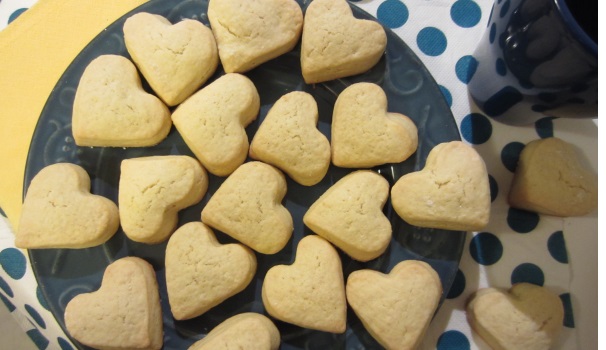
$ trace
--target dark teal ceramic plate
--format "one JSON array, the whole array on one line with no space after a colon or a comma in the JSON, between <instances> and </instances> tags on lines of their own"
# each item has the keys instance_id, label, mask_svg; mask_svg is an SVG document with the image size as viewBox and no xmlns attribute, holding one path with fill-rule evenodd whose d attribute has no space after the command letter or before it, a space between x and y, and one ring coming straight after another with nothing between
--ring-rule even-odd
<instances>
[{"instance_id":1,"label":"dark teal ceramic plate","mask_svg":"<svg viewBox=\"0 0 606 350\"><path fill-rule=\"evenodd\" d=\"M274 255L257 254L258 270L254 279L245 290L199 317L186 321L175 321L171 314L167 298L164 263L166 244L146 245L131 241L120 231L106 243L97 247L79 250L53 249L28 251L40 288L59 324L64 327L63 313L66 305L76 294L98 290L106 265L124 256L138 256L150 262L156 270L162 303L164 323L164 349L185 349L225 319L238 313L249 311L265 313L260 294L264 274L274 264L290 264L294 259L297 244L302 237L313 233L301 223L305 211L331 185L350 171L332 166L322 182L310 188L288 180L288 192L283 202L291 213L295 224L292 239L282 251ZM350 84L363 81L377 83L385 90L389 103L389 111L403 113L415 121L419 131L419 147L416 153L403 163L386 165L373 169L385 177L392 184L402 175L422 168L430 150L439 143L460 139L456 123L435 81L420 61L402 40L386 28L388 42L385 55L373 69L362 75L321 84L306 85L301 76L298 47L291 52L264 64L246 74L255 84L260 94L262 108L258 119L247 128L248 136L252 137L269 109L280 96L295 89L305 91L315 96L319 109L319 128L329 139L332 108L338 94ZM174 23L185 18L197 19L208 25L206 13L207 0L152 0L109 26L81 52L66 71L50 95L34 133L26 168L24 188L27 189L32 178L42 167L59 162L70 162L83 166L91 176L92 193L105 196L117 202L120 163L122 159L142 156L177 154L193 155L174 128L163 142L152 148L101 148L79 147L74 144L71 129L72 103L81 74L90 61L102 54L128 55L124 45L122 27L125 19L135 12L149 12L163 15ZM414 227L405 223L396 215L388 201L384 209L393 226L393 239L386 253L373 261L361 264L341 254L345 278L356 269L369 268L387 272L398 262L408 259L419 259L427 262L439 273L446 296L456 275L465 239L465 233ZM282 337L282 349L311 349L380 348L349 309L347 332L339 335L309 330L276 321ZM201 209L224 179L211 176L208 192L201 203L180 212L180 224L199 220ZM372 16L353 6L355 17L375 20ZM218 239L224 243L234 241L224 234L216 231ZM224 73L219 69L211 81ZM304 10L308 2L300 0ZM85 348L74 341L78 347Z\"/></svg>"}]
</instances>

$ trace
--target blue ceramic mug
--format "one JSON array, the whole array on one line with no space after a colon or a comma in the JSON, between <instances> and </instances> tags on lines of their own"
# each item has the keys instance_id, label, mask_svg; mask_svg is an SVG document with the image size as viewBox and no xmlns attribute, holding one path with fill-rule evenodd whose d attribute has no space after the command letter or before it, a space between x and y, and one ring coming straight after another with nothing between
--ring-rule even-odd
<instances>
[{"instance_id":1,"label":"blue ceramic mug","mask_svg":"<svg viewBox=\"0 0 606 350\"><path fill-rule=\"evenodd\" d=\"M484 113L503 123L514 125L528 124L546 116L573 118L597 118L598 108L597 0L497 0L493 6L486 32L473 55L478 63L476 71L468 85L469 92L473 100Z\"/></svg>"}]
</instances>

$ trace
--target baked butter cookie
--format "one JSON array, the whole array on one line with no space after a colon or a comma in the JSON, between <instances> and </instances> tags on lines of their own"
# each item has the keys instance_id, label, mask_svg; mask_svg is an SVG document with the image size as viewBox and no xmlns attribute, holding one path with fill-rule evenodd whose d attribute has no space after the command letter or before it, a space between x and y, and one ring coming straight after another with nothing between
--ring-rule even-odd
<instances>
[{"instance_id":1,"label":"baked butter cookie","mask_svg":"<svg viewBox=\"0 0 606 350\"><path fill-rule=\"evenodd\" d=\"M378 22L354 18L351 8L346 0L313 0L306 9L302 34L301 55L300 59L303 77L306 83L312 84L364 73L378 63L384 52L387 42L385 30Z\"/></svg>"},{"instance_id":2,"label":"baked butter cookie","mask_svg":"<svg viewBox=\"0 0 606 350\"><path fill-rule=\"evenodd\" d=\"M163 329L162 312L160 303L158 285L153 267L143 259L135 257L126 257L117 260L106 267L99 290L93 292L80 294L69 301L65 309L64 316L66 327L71 336L83 344L96 349L133 349L152 350L161 349L163 344Z\"/></svg>"},{"instance_id":3,"label":"baked butter cookie","mask_svg":"<svg viewBox=\"0 0 606 350\"><path fill-rule=\"evenodd\" d=\"M209 78L213 75L218 65L218 57L217 46L211 30L199 21L190 19L184 19L173 25L163 16L144 12L140 12L126 19L123 28L125 45L132 59L154 91L167 105L174 106L180 103L192 94Z\"/></svg>"},{"instance_id":4,"label":"baked butter cookie","mask_svg":"<svg viewBox=\"0 0 606 350\"><path fill-rule=\"evenodd\" d=\"M301 8L295 0L210 0L208 8L208 18L218 46L219 56L225 72L230 73L243 73L257 66L292 50L300 39L303 22L303 16Z\"/></svg>"},{"instance_id":5,"label":"baked butter cookie","mask_svg":"<svg viewBox=\"0 0 606 350\"><path fill-rule=\"evenodd\" d=\"M207 191L208 183L208 177L205 171L196 159L188 156L175 155L154 156L126 159L121 162L121 171L118 191L120 220L124 232L131 240L148 244L159 243L168 239L175 229L178 221L178 211L199 202Z\"/></svg>"},{"instance_id":6,"label":"baked butter cookie","mask_svg":"<svg viewBox=\"0 0 606 350\"><path fill-rule=\"evenodd\" d=\"M197 92L176 108L172 115L172 119L177 130L191 150L209 172L218 176L226 176L230 174L245 161L249 147L248 137L245 130L246 126L256 119L260 108L260 99L255 85L244 75L233 73L224 75Z\"/></svg>"},{"instance_id":7,"label":"baked butter cookie","mask_svg":"<svg viewBox=\"0 0 606 350\"><path fill-rule=\"evenodd\" d=\"M407 260L399 263L387 274L368 269L353 271L347 279L346 292L348 302L368 332L383 346L387 349L405 349L412 350L417 349L423 338L439 303L442 293L442 286L438 275L434 269L425 262L414 260Z\"/></svg>"},{"instance_id":8,"label":"baked butter cookie","mask_svg":"<svg viewBox=\"0 0 606 350\"><path fill-rule=\"evenodd\" d=\"M239 349L262 350L278 350L280 343L280 334L277 328L271 320L265 316L257 313L246 313L238 314L227 319L212 330L202 339L193 344L188 350L220 350Z\"/></svg>"},{"instance_id":9,"label":"baked butter cookie","mask_svg":"<svg viewBox=\"0 0 606 350\"><path fill-rule=\"evenodd\" d=\"M347 175L330 187L319 199L314 202L305 214L303 218L304 223L314 232L341 249L355 260L368 261L376 258L384 252L390 243L392 235L392 228L389 220L382 211L389 194L389 183L381 175L369 170L358 170Z\"/></svg>"},{"instance_id":10,"label":"baked butter cookie","mask_svg":"<svg viewBox=\"0 0 606 350\"><path fill-rule=\"evenodd\" d=\"M471 326L493 349L514 350L545 350L550 349L558 337L563 325L564 311L562 302L559 296L544 287L526 283L515 284L508 292L493 288L480 289L472 296L467 305L467 317Z\"/></svg>"},{"instance_id":11,"label":"baked butter cookie","mask_svg":"<svg viewBox=\"0 0 606 350\"><path fill-rule=\"evenodd\" d=\"M282 96L270 109L251 142L249 153L250 157L275 166L287 173L291 178L302 185L311 186L321 181L327 173L330 162L330 144L328 140L316 127L318 120L318 110L316 102L310 94L300 91L295 91Z\"/></svg>"},{"instance_id":12,"label":"baked butter cookie","mask_svg":"<svg viewBox=\"0 0 606 350\"><path fill-rule=\"evenodd\" d=\"M356 83L348 87L340 93L335 103L331 128L332 163L338 167L356 168L367 168L388 163L398 163L407 159L416 151L418 144L418 130L413 121L405 115L397 113L391 113L387 111L387 98L382 88L374 83Z\"/></svg>"},{"instance_id":13,"label":"baked butter cookie","mask_svg":"<svg viewBox=\"0 0 606 350\"><path fill-rule=\"evenodd\" d=\"M256 271L256 258L253 252L241 244L229 244L223 245L218 242L212 230L201 222L191 222L181 226L170 238L166 249L165 262L167 291L173 317L178 320L190 319L199 316L220 303L243 290L251 281Z\"/></svg>"},{"instance_id":14,"label":"baked butter cookie","mask_svg":"<svg viewBox=\"0 0 606 350\"><path fill-rule=\"evenodd\" d=\"M533 141L527 144L521 153L510 190L508 198L509 204L513 207L543 214L565 217L586 215L598 208L598 176L580 161L580 157L573 145L558 138L552 137Z\"/></svg>"},{"instance_id":15,"label":"baked butter cookie","mask_svg":"<svg viewBox=\"0 0 606 350\"><path fill-rule=\"evenodd\" d=\"M19 225L15 234L15 245L20 248L32 249L41 248L86 248L96 246L106 242L117 232L120 223L118 208L114 202L107 198L90 193L90 178L87 172L80 166L69 163L58 163L45 167L37 173L30 183L23 205Z\"/></svg>"},{"instance_id":16,"label":"baked butter cookie","mask_svg":"<svg viewBox=\"0 0 606 350\"><path fill-rule=\"evenodd\" d=\"M73 104L72 125L72 130L75 142L79 146L122 147L140 147L156 145L168 135L172 125L168 108L162 101L155 96L146 92L143 88L135 65L127 58L116 55L102 55L90 62L82 75L77 88Z\"/></svg>"},{"instance_id":17,"label":"baked butter cookie","mask_svg":"<svg viewBox=\"0 0 606 350\"><path fill-rule=\"evenodd\" d=\"M283 174L277 169L270 165L256 161L243 164L226 179L212 196L202 211L201 216L202 222L234 238L257 252L265 254L274 254L281 250L291 237L293 230L293 221L290 213L281 203L287 191L286 182Z\"/></svg>"},{"instance_id":18,"label":"baked butter cookie","mask_svg":"<svg viewBox=\"0 0 606 350\"><path fill-rule=\"evenodd\" d=\"M391 200L395 211L404 221L416 226L450 230L473 231L482 230L489 222L491 201L488 175L484 161L474 149L460 141L453 141L439 144L432 149L427 157L425 166L422 170L406 174L397 180L391 190Z\"/></svg>"},{"instance_id":19,"label":"baked butter cookie","mask_svg":"<svg viewBox=\"0 0 606 350\"><path fill-rule=\"evenodd\" d=\"M310 235L301 239L297 247L296 257L293 265L276 265L269 269L265 277L262 288L262 298L265 308L270 315L280 320L306 328L334 333L343 333L346 329L346 302L343 273L340 258L334 247L327 241L317 235Z\"/></svg>"}]
</instances>

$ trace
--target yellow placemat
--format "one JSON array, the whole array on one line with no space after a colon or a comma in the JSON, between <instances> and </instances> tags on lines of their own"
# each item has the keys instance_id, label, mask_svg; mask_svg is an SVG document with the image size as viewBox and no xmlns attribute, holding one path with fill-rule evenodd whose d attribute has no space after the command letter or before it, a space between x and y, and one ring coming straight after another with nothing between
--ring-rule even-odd
<instances>
[{"instance_id":1,"label":"yellow placemat","mask_svg":"<svg viewBox=\"0 0 606 350\"><path fill-rule=\"evenodd\" d=\"M40 113L52 89L67 67L76 56L98 33L125 13L148 0L40 0L21 15L0 33L0 139L2 143L0 150L0 162L2 171L0 179L0 206L7 215L15 230L21 210L24 172L30 141Z\"/></svg>"}]
</instances>

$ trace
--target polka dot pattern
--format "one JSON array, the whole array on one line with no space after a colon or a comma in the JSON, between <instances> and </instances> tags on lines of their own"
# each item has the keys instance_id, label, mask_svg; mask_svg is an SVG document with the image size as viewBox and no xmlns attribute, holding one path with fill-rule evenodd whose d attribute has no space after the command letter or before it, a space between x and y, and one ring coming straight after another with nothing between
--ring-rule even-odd
<instances>
[{"instance_id":1,"label":"polka dot pattern","mask_svg":"<svg viewBox=\"0 0 606 350\"><path fill-rule=\"evenodd\" d=\"M489 37L489 41L491 44L495 42L494 41L496 36L496 25L497 24L493 23L490 28Z\"/></svg>"},{"instance_id":2,"label":"polka dot pattern","mask_svg":"<svg viewBox=\"0 0 606 350\"><path fill-rule=\"evenodd\" d=\"M377 18L381 23L390 28L397 28L403 26L407 22L409 15L407 6L402 2L398 0L387 0L379 5L377 12Z\"/></svg>"},{"instance_id":3,"label":"polka dot pattern","mask_svg":"<svg viewBox=\"0 0 606 350\"><path fill-rule=\"evenodd\" d=\"M0 294L0 299L9 311L9 312L13 312L16 308L12 302L5 296L1 293Z\"/></svg>"},{"instance_id":4,"label":"polka dot pattern","mask_svg":"<svg viewBox=\"0 0 606 350\"><path fill-rule=\"evenodd\" d=\"M472 144L478 145L487 142L490 138L492 134L492 125L488 118L481 114L477 113L473 113L466 116L462 119L460 128L462 137L468 142Z\"/></svg>"},{"instance_id":5,"label":"polka dot pattern","mask_svg":"<svg viewBox=\"0 0 606 350\"><path fill-rule=\"evenodd\" d=\"M481 10L477 3L471 0L458 0L454 2L451 8L450 14L453 21L455 23L459 26L465 28L469 28L474 26L478 24L481 18Z\"/></svg>"},{"instance_id":6,"label":"polka dot pattern","mask_svg":"<svg viewBox=\"0 0 606 350\"><path fill-rule=\"evenodd\" d=\"M47 310L50 310L47 301L42 293L42 291L39 286L36 289L36 296L38 301L43 308Z\"/></svg>"},{"instance_id":7,"label":"polka dot pattern","mask_svg":"<svg viewBox=\"0 0 606 350\"><path fill-rule=\"evenodd\" d=\"M25 309L35 323L42 328L46 328L46 325L43 319L37 311L31 306L27 304L26 303L25 308Z\"/></svg>"},{"instance_id":8,"label":"polka dot pattern","mask_svg":"<svg viewBox=\"0 0 606 350\"><path fill-rule=\"evenodd\" d=\"M563 325L568 328L575 328L574 314L572 306L572 302L570 293L565 293L560 295L560 299L562 300L563 307L564 309L564 316Z\"/></svg>"},{"instance_id":9,"label":"polka dot pattern","mask_svg":"<svg viewBox=\"0 0 606 350\"><path fill-rule=\"evenodd\" d=\"M508 212L507 219L507 223L512 230L518 233L525 234L530 232L534 230L537 226L541 217L536 213L514 208L510 208Z\"/></svg>"},{"instance_id":10,"label":"polka dot pattern","mask_svg":"<svg viewBox=\"0 0 606 350\"><path fill-rule=\"evenodd\" d=\"M566 264L568 263L568 255L564 238L563 231L555 231L549 238L547 242L547 247L550 254L555 260L561 263Z\"/></svg>"},{"instance_id":11,"label":"polka dot pattern","mask_svg":"<svg viewBox=\"0 0 606 350\"><path fill-rule=\"evenodd\" d=\"M440 90L442 93L449 107L452 107L452 95L449 90L445 87L441 85L439 85Z\"/></svg>"},{"instance_id":12,"label":"polka dot pattern","mask_svg":"<svg viewBox=\"0 0 606 350\"><path fill-rule=\"evenodd\" d=\"M454 330L450 330L443 333L438 340L437 345L437 350L470 350L470 344L469 340L466 335L461 332Z\"/></svg>"},{"instance_id":13,"label":"polka dot pattern","mask_svg":"<svg viewBox=\"0 0 606 350\"><path fill-rule=\"evenodd\" d=\"M541 268L535 264L529 263L524 263L517 266L513 271L511 275L511 284L522 283L529 283L534 284L539 286L543 286L545 281L545 277L543 272Z\"/></svg>"},{"instance_id":14,"label":"polka dot pattern","mask_svg":"<svg viewBox=\"0 0 606 350\"><path fill-rule=\"evenodd\" d=\"M426 27L419 31L417 38L417 44L420 50L425 54L429 56L438 56L442 54L446 49L447 45L447 39L444 33L440 29L433 27Z\"/></svg>"},{"instance_id":15,"label":"polka dot pattern","mask_svg":"<svg viewBox=\"0 0 606 350\"><path fill-rule=\"evenodd\" d=\"M466 281L465 276L461 270L459 269L456 274L455 279L447 295L448 300L449 299L453 299L458 297L462 294L465 289L466 285Z\"/></svg>"},{"instance_id":16,"label":"polka dot pattern","mask_svg":"<svg viewBox=\"0 0 606 350\"><path fill-rule=\"evenodd\" d=\"M20 8L11 13L11 14L8 19L8 23L10 23L14 21L17 18L28 9L26 8Z\"/></svg>"},{"instance_id":17,"label":"polka dot pattern","mask_svg":"<svg viewBox=\"0 0 606 350\"><path fill-rule=\"evenodd\" d=\"M16 280L20 279L24 276L26 268L26 260L23 254L18 249L14 248L6 248L0 252L0 265L8 275L12 278Z\"/></svg>"},{"instance_id":18,"label":"polka dot pattern","mask_svg":"<svg viewBox=\"0 0 606 350\"><path fill-rule=\"evenodd\" d=\"M523 96L521 92L517 89L511 86L506 86L498 91L493 95L486 99L484 103L484 110L488 115L496 118L502 115L519 102L523 100Z\"/></svg>"},{"instance_id":19,"label":"polka dot pattern","mask_svg":"<svg viewBox=\"0 0 606 350\"><path fill-rule=\"evenodd\" d=\"M33 342L38 348L39 349L46 349L49 343L48 339L36 328L35 328L26 332L26 333Z\"/></svg>"},{"instance_id":20,"label":"polka dot pattern","mask_svg":"<svg viewBox=\"0 0 606 350\"><path fill-rule=\"evenodd\" d=\"M0 290L1 290L7 295L10 297L13 297L14 295L14 294L9 284L1 277L0 278Z\"/></svg>"},{"instance_id":21,"label":"polka dot pattern","mask_svg":"<svg viewBox=\"0 0 606 350\"><path fill-rule=\"evenodd\" d=\"M521 152L525 146L523 143L517 142L511 142L504 146L501 152L501 160L506 169L513 173L515 171Z\"/></svg>"},{"instance_id":22,"label":"polka dot pattern","mask_svg":"<svg viewBox=\"0 0 606 350\"><path fill-rule=\"evenodd\" d=\"M499 15L501 17L505 17L507 14L509 10L510 6L510 0L506 0L502 6L500 10Z\"/></svg>"},{"instance_id":23,"label":"polka dot pattern","mask_svg":"<svg viewBox=\"0 0 606 350\"><path fill-rule=\"evenodd\" d=\"M487 232L483 232L476 235L472 238L469 248L469 251L472 257L478 264L487 266L497 263L503 255L503 246L499 238L494 234Z\"/></svg>"},{"instance_id":24,"label":"polka dot pattern","mask_svg":"<svg viewBox=\"0 0 606 350\"><path fill-rule=\"evenodd\" d=\"M74 349L68 341L63 338L59 337L58 339L57 337L57 342L61 349L62 350L72 350Z\"/></svg>"},{"instance_id":25,"label":"polka dot pattern","mask_svg":"<svg viewBox=\"0 0 606 350\"><path fill-rule=\"evenodd\" d=\"M494 202L498 196L499 190L498 184L494 177L489 174L489 182L491 197L491 202Z\"/></svg>"},{"instance_id":26,"label":"polka dot pattern","mask_svg":"<svg viewBox=\"0 0 606 350\"><path fill-rule=\"evenodd\" d=\"M477 69L478 65L478 61L471 55L467 55L460 58L455 65L456 75L460 81L466 84L472 79Z\"/></svg>"},{"instance_id":27,"label":"polka dot pattern","mask_svg":"<svg viewBox=\"0 0 606 350\"><path fill-rule=\"evenodd\" d=\"M535 122L535 127L537 135L542 138L547 138L552 137L554 136L553 125L553 120L557 118L553 117L546 117L541 119L540 119Z\"/></svg>"},{"instance_id":28,"label":"polka dot pattern","mask_svg":"<svg viewBox=\"0 0 606 350\"><path fill-rule=\"evenodd\" d=\"M500 58L496 60L495 67L496 72L501 76L505 76L507 73L507 69L505 61L502 59Z\"/></svg>"}]
</instances>

